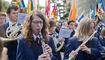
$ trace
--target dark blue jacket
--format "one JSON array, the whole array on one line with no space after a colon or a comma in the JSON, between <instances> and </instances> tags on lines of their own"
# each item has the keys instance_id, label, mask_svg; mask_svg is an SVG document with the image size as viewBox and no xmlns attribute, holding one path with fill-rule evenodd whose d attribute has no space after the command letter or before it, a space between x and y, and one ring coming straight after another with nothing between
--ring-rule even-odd
<instances>
[{"instance_id":1,"label":"dark blue jacket","mask_svg":"<svg viewBox=\"0 0 105 60\"><path fill-rule=\"evenodd\" d=\"M93 39L88 41L87 46L88 44L88 48L91 48L91 54L88 54L80 50L78 53L77 57L76 55L76 60L100 60L101 59L100 56L101 56L100 51L104 50L103 49L99 42L98 42L97 38L93 38ZM68 44L67 43L66 48L64 54L64 60L68 59L69 57L69 55L72 50L76 50L78 47L78 45L79 47L81 43L80 43L76 37L72 37L71 39L70 37Z\"/></svg>"},{"instance_id":2,"label":"dark blue jacket","mask_svg":"<svg viewBox=\"0 0 105 60\"><path fill-rule=\"evenodd\" d=\"M105 36L104 38L104 39L103 39L99 37L98 38L98 39L101 44L101 45L105 47Z\"/></svg>"},{"instance_id":3,"label":"dark blue jacket","mask_svg":"<svg viewBox=\"0 0 105 60\"><path fill-rule=\"evenodd\" d=\"M17 45L17 41L16 40L14 41L4 43L4 46L7 47L8 51L7 53L8 55L8 60L16 60L16 55ZM6 36L7 38L6 34L6 31L9 26L9 23L6 23L1 25L4 29L5 38Z\"/></svg>"},{"instance_id":4,"label":"dark blue jacket","mask_svg":"<svg viewBox=\"0 0 105 60\"><path fill-rule=\"evenodd\" d=\"M41 44L40 44L38 49L34 40L33 42L34 44L37 52L35 55L32 47L34 46L30 45L32 46L28 46L28 42L23 39L25 38L22 37L18 39L17 53L16 60L38 60L38 56L40 56L43 52ZM55 48L54 43L52 38L51 37L48 43L48 44L52 49L52 51L53 55L51 60L59 60L56 58L58 58Z\"/></svg>"}]
</instances>

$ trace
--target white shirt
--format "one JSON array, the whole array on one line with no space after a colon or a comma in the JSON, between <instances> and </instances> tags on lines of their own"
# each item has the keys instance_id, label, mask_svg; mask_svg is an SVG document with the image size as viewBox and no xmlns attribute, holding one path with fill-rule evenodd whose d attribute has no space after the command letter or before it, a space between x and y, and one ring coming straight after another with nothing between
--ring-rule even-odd
<instances>
[{"instance_id":1,"label":"white shirt","mask_svg":"<svg viewBox=\"0 0 105 60\"><path fill-rule=\"evenodd\" d=\"M6 19L6 23L10 21L10 20L7 16Z\"/></svg>"},{"instance_id":2,"label":"white shirt","mask_svg":"<svg viewBox=\"0 0 105 60\"><path fill-rule=\"evenodd\" d=\"M9 26L11 26L13 24L10 20L9 22Z\"/></svg>"},{"instance_id":3,"label":"white shirt","mask_svg":"<svg viewBox=\"0 0 105 60\"><path fill-rule=\"evenodd\" d=\"M39 38L41 37L38 35L36 36L34 33L33 36L35 41L37 37ZM39 44L39 39L38 42Z\"/></svg>"}]
</instances>

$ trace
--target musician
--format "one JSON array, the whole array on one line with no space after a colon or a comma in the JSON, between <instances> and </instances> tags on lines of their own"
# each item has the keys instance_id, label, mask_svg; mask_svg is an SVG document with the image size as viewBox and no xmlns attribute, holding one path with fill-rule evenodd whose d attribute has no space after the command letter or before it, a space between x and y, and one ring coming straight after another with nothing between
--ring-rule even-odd
<instances>
[{"instance_id":1,"label":"musician","mask_svg":"<svg viewBox=\"0 0 105 60\"><path fill-rule=\"evenodd\" d=\"M3 45L1 39L0 41L0 60L1 60L2 56Z\"/></svg>"},{"instance_id":2,"label":"musician","mask_svg":"<svg viewBox=\"0 0 105 60\"><path fill-rule=\"evenodd\" d=\"M105 46L105 28L102 28L101 33L100 31L100 36L99 39L98 37L99 41L104 48Z\"/></svg>"},{"instance_id":3,"label":"musician","mask_svg":"<svg viewBox=\"0 0 105 60\"><path fill-rule=\"evenodd\" d=\"M53 39L55 42L54 41L55 48L58 42L57 37L58 39L58 33L55 31L56 27L56 22L52 20L50 20L49 23L49 32L48 33L49 37L56 38L56 39L57 40Z\"/></svg>"},{"instance_id":4,"label":"musician","mask_svg":"<svg viewBox=\"0 0 105 60\"><path fill-rule=\"evenodd\" d=\"M4 30L2 29L4 28L0 26L0 37L3 37L4 36L3 32ZM2 2L1 1L3 0L0 0L0 15L2 15L1 9L2 11Z\"/></svg>"},{"instance_id":5,"label":"musician","mask_svg":"<svg viewBox=\"0 0 105 60\"><path fill-rule=\"evenodd\" d=\"M7 60L8 58L7 53L8 49L7 48L3 46L3 43L0 39L0 60ZM4 30L3 29L0 25L0 37L4 37L3 31L4 33Z\"/></svg>"},{"instance_id":6,"label":"musician","mask_svg":"<svg viewBox=\"0 0 105 60\"><path fill-rule=\"evenodd\" d=\"M2 24L6 22L6 15L4 14L0 14L0 24Z\"/></svg>"},{"instance_id":7,"label":"musician","mask_svg":"<svg viewBox=\"0 0 105 60\"><path fill-rule=\"evenodd\" d=\"M63 39L64 40L64 38L58 38L58 33L55 31L56 27L56 22L54 20L50 19L49 24L50 24L49 29L49 33L48 33L50 38L51 36L53 39L56 50L59 57L58 60L61 60L61 56L59 51L58 50L60 47L62 43L61 39L62 40ZM63 46L62 46L60 50L61 50ZM65 41L63 41L63 42L64 42Z\"/></svg>"},{"instance_id":8,"label":"musician","mask_svg":"<svg viewBox=\"0 0 105 60\"><path fill-rule=\"evenodd\" d=\"M76 56L75 60L100 60L101 59L100 56L101 56L100 51L104 50L103 49L99 42L98 43L98 39L95 37L94 37L85 44L83 45L80 44L84 42L82 41L84 41L88 38L90 37L88 36L91 36L95 30L95 22L91 19L87 17L86 17L82 19L79 24L74 35L74 37L70 38L68 43L66 47L66 49L64 53L64 60L67 60L69 57L70 52L73 50L76 50L80 45L80 51L79 51L77 56Z\"/></svg>"},{"instance_id":9,"label":"musician","mask_svg":"<svg viewBox=\"0 0 105 60\"><path fill-rule=\"evenodd\" d=\"M10 5L7 10L7 14L10 20L10 21L1 25L2 26L4 30L3 34L5 34L5 36L3 36L7 38L6 33L7 28L13 24L14 22L15 24L17 19L18 7L17 6L13 4L14 5ZM7 55L8 53L8 60L16 60L16 55L17 45L17 41L16 40L14 41L4 43L4 45L8 50Z\"/></svg>"},{"instance_id":10,"label":"musician","mask_svg":"<svg viewBox=\"0 0 105 60\"><path fill-rule=\"evenodd\" d=\"M56 31L59 35L59 33L61 26L61 22L60 21L56 21L56 26L57 24L55 32Z\"/></svg>"},{"instance_id":11,"label":"musician","mask_svg":"<svg viewBox=\"0 0 105 60\"><path fill-rule=\"evenodd\" d=\"M75 32L74 28L74 24L75 24L73 20L69 20L71 21L68 21L68 28L73 32L70 33L70 37L72 37L73 36Z\"/></svg>"},{"instance_id":12,"label":"musician","mask_svg":"<svg viewBox=\"0 0 105 60\"><path fill-rule=\"evenodd\" d=\"M57 60L57 56L53 40L52 38L48 38L48 34L47 30L48 32L48 27L49 25L46 18L45 17L40 11L34 10L30 12L27 16L23 24L22 29L23 37L19 38L18 43L17 49L17 53L16 60L50 60L47 58L51 58L51 60ZM39 31L41 31L43 38L45 41L43 41L47 44L44 45L44 49L48 52L43 52L42 43L40 39L41 37L39 33L41 32Z\"/></svg>"},{"instance_id":13,"label":"musician","mask_svg":"<svg viewBox=\"0 0 105 60\"><path fill-rule=\"evenodd\" d=\"M3 43L0 39L0 60L8 60L6 59L7 57L5 53L7 52L7 49L4 47L3 49ZM4 36L3 32L5 31L3 29L0 25L0 37L3 37ZM1 12L2 6L2 2L1 1L3 0L0 0L0 16L2 13Z\"/></svg>"},{"instance_id":14,"label":"musician","mask_svg":"<svg viewBox=\"0 0 105 60\"><path fill-rule=\"evenodd\" d=\"M100 31L100 36L98 38L99 41L103 47L105 49L105 28L102 28L101 33ZM105 55L104 55L102 54L102 59L104 60L105 59ZM105 50L103 52L101 52L105 54Z\"/></svg>"},{"instance_id":15,"label":"musician","mask_svg":"<svg viewBox=\"0 0 105 60\"><path fill-rule=\"evenodd\" d=\"M69 39L69 38L73 37L73 36L75 33L74 27L75 28L74 24L75 24L73 20L70 20L66 23L68 24L68 28L69 28L71 32L69 37L65 38L63 49L60 50L64 52Z\"/></svg>"}]
</instances>

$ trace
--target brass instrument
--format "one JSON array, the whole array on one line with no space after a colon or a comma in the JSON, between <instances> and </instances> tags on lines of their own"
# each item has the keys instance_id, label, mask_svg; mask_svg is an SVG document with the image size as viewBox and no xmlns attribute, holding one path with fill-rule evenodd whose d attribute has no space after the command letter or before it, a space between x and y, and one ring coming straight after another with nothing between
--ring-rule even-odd
<instances>
[{"instance_id":1,"label":"brass instrument","mask_svg":"<svg viewBox=\"0 0 105 60\"><path fill-rule=\"evenodd\" d=\"M64 44L64 42L60 42L60 45L57 49L56 47L56 51L60 51L62 48Z\"/></svg>"},{"instance_id":2,"label":"brass instrument","mask_svg":"<svg viewBox=\"0 0 105 60\"><path fill-rule=\"evenodd\" d=\"M5 42L7 42L15 40L22 36L21 33L21 26L19 26L15 23L13 24L7 28L6 33L7 38L0 37L0 41L1 40Z\"/></svg>"},{"instance_id":3,"label":"brass instrument","mask_svg":"<svg viewBox=\"0 0 105 60\"><path fill-rule=\"evenodd\" d=\"M81 44L82 45L86 44L89 40L93 38L97 31L95 31L92 35ZM74 58L75 54L71 56L70 56L68 60L72 60ZM77 54L79 52L80 48L79 46L75 51Z\"/></svg>"},{"instance_id":4,"label":"brass instrument","mask_svg":"<svg viewBox=\"0 0 105 60\"><path fill-rule=\"evenodd\" d=\"M59 42L56 40L59 38L55 38L59 35L57 33L55 34L53 34L53 39L55 47L57 52L61 50L64 44L64 40L63 42ZM58 42L60 45L58 48L57 46Z\"/></svg>"},{"instance_id":5,"label":"brass instrument","mask_svg":"<svg viewBox=\"0 0 105 60\"><path fill-rule=\"evenodd\" d=\"M57 52L61 50L63 48L64 42L63 40L63 42L59 42L60 46L58 48L56 45L56 50ZM53 38L56 39L58 38ZM55 41L55 40L54 39L54 41Z\"/></svg>"},{"instance_id":6,"label":"brass instrument","mask_svg":"<svg viewBox=\"0 0 105 60\"><path fill-rule=\"evenodd\" d=\"M44 45L45 47L45 41L41 33L42 32L39 33L42 46L43 52L43 53L47 52L48 53L45 48ZM50 55L49 55L48 59L49 57L49 60L51 60Z\"/></svg>"}]
</instances>

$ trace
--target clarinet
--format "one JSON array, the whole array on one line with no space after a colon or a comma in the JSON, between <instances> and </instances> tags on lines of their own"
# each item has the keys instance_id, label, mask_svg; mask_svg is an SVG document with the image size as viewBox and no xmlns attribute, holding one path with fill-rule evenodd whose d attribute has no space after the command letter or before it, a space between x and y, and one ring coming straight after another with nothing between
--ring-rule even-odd
<instances>
[{"instance_id":1,"label":"clarinet","mask_svg":"<svg viewBox=\"0 0 105 60\"><path fill-rule=\"evenodd\" d=\"M47 53L46 52L48 53L44 47L45 45L45 41L41 33L40 31L40 35L39 33L41 42L42 45L43 53ZM49 58L49 60L51 60L50 55L48 56Z\"/></svg>"}]
</instances>

